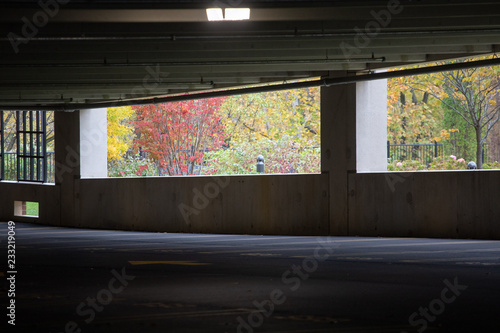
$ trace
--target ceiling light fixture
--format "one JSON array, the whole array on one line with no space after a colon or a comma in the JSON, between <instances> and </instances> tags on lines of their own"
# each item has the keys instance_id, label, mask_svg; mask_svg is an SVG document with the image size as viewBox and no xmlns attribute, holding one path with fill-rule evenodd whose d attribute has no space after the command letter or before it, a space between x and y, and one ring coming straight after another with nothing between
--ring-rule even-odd
<instances>
[{"instance_id":1,"label":"ceiling light fixture","mask_svg":"<svg viewBox=\"0 0 500 333\"><path fill-rule=\"evenodd\" d=\"M250 20L250 8L228 8L224 9L218 8L210 8L206 9L208 21L229 21L246 20Z\"/></svg>"},{"instance_id":2,"label":"ceiling light fixture","mask_svg":"<svg viewBox=\"0 0 500 333\"><path fill-rule=\"evenodd\" d=\"M225 11L225 20L249 20L250 18L250 8L226 8Z\"/></svg>"},{"instance_id":3,"label":"ceiling light fixture","mask_svg":"<svg viewBox=\"0 0 500 333\"><path fill-rule=\"evenodd\" d=\"M220 21L224 20L222 8L209 8L207 9L206 10L207 16L209 21Z\"/></svg>"}]
</instances>

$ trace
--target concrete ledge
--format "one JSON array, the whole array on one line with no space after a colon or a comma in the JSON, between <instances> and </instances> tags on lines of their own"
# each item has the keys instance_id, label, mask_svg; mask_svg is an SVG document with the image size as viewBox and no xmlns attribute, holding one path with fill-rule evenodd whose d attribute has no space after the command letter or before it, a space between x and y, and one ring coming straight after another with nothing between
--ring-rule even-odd
<instances>
[{"instance_id":1,"label":"concrete ledge","mask_svg":"<svg viewBox=\"0 0 500 333\"><path fill-rule=\"evenodd\" d=\"M134 230L169 232L302 235L323 235L332 234L329 218L329 202L340 189L329 189L328 174L309 175L273 175L259 176L126 178L92 179L75 180L74 204L78 213L75 219L66 219L61 222L62 199L59 186L10 182L0 182L0 219L33 222L48 225L58 225L104 229ZM476 171L439 171L368 173L353 173L348 175L348 235L361 236L500 239L500 192L495 184L500 184L500 170L480 170ZM40 202L40 216L36 219L25 217L14 217L14 204L16 200Z\"/></svg>"},{"instance_id":2,"label":"concrete ledge","mask_svg":"<svg viewBox=\"0 0 500 333\"><path fill-rule=\"evenodd\" d=\"M349 224L350 235L369 236L430 237L491 239L500 239L500 192L495 184L500 184L500 170L479 170L477 171L431 171L384 173L361 173L350 175Z\"/></svg>"},{"instance_id":3,"label":"concrete ledge","mask_svg":"<svg viewBox=\"0 0 500 333\"><path fill-rule=\"evenodd\" d=\"M110 179L81 179L79 189L81 219L75 226L116 229L173 232L215 233L301 235L327 235L329 231L328 210L328 175L287 175L207 177L114 178Z\"/></svg>"}]
</instances>

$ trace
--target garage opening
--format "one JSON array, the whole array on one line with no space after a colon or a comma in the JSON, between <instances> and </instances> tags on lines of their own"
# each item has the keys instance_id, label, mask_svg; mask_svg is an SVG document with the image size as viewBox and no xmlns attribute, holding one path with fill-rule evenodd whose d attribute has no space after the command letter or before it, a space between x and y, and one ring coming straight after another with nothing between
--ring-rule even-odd
<instances>
[{"instance_id":1,"label":"garage opening","mask_svg":"<svg viewBox=\"0 0 500 333\"><path fill-rule=\"evenodd\" d=\"M266 92L261 93L150 105L108 108L108 176L113 177L212 175L256 174L299 174L320 173L320 87Z\"/></svg>"}]
</instances>

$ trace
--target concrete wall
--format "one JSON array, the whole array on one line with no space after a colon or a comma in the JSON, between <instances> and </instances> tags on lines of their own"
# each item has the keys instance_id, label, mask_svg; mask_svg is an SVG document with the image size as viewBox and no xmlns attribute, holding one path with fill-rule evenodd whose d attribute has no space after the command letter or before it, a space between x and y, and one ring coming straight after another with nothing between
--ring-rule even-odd
<instances>
[{"instance_id":1,"label":"concrete wall","mask_svg":"<svg viewBox=\"0 0 500 333\"><path fill-rule=\"evenodd\" d=\"M81 217L74 226L84 226L100 228L178 232L302 235L325 235L329 234L328 221L328 195L327 182L324 175L284 175L280 176L264 176L191 177L92 179L80 180L79 191Z\"/></svg>"},{"instance_id":2,"label":"concrete wall","mask_svg":"<svg viewBox=\"0 0 500 333\"><path fill-rule=\"evenodd\" d=\"M0 221L11 221L41 223L55 225L60 225L60 208L61 204L60 187L53 185L31 184L21 184L14 182L0 182ZM14 201L31 201L39 203L39 218L24 217L14 216Z\"/></svg>"},{"instance_id":3,"label":"concrete wall","mask_svg":"<svg viewBox=\"0 0 500 333\"><path fill-rule=\"evenodd\" d=\"M500 239L500 171L493 170L482 170L478 171L449 171L402 173L359 173L350 176L349 234L363 236L385 236L494 239Z\"/></svg>"},{"instance_id":4,"label":"concrete wall","mask_svg":"<svg viewBox=\"0 0 500 333\"><path fill-rule=\"evenodd\" d=\"M224 177L83 179L76 181L75 203L78 207L72 212L80 212L61 219L61 212L66 210L61 203L64 199L58 185L23 184L0 182L0 220L28 221L42 224L111 229L176 232L261 234L300 235L338 235L338 231L330 229L328 175L317 175L238 176ZM477 171L424 172L406 173L364 173L350 174L348 178L348 220L345 234L355 236L378 236L500 239L500 171ZM14 200L40 202L40 215L39 219L14 217Z\"/></svg>"}]
</instances>

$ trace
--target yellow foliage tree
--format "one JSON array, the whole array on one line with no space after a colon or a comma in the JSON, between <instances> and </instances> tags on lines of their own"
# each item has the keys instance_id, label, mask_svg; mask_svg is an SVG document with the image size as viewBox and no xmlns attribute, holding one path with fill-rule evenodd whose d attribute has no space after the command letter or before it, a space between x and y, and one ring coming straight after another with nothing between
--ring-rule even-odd
<instances>
[{"instance_id":1,"label":"yellow foliage tree","mask_svg":"<svg viewBox=\"0 0 500 333\"><path fill-rule=\"evenodd\" d=\"M107 143L108 149L108 161L119 161L131 146L133 141L134 126L129 123L134 118L135 113L130 106L126 107L107 108L107 133L108 139Z\"/></svg>"},{"instance_id":2,"label":"yellow foliage tree","mask_svg":"<svg viewBox=\"0 0 500 333\"><path fill-rule=\"evenodd\" d=\"M312 88L270 92L230 97L223 105L221 109L230 145L240 142L250 142L264 140L277 140L286 135L297 145L320 145L320 88Z\"/></svg>"},{"instance_id":3,"label":"yellow foliage tree","mask_svg":"<svg viewBox=\"0 0 500 333\"><path fill-rule=\"evenodd\" d=\"M388 80L388 115L387 119L388 133L388 140L396 144L432 143L439 134L440 128L439 122L442 117L442 110L440 101L430 97L429 93L420 91L411 87L411 83L423 80L430 80L432 75L423 75L421 76L399 77Z\"/></svg>"},{"instance_id":4,"label":"yellow foliage tree","mask_svg":"<svg viewBox=\"0 0 500 333\"><path fill-rule=\"evenodd\" d=\"M432 80L422 81L413 85L417 89L433 96L462 118L468 125L474 129L476 138L476 162L479 169L482 169L482 158L481 158L483 146L493 128L500 120L500 105L497 105L497 99L500 93L500 66L488 67L467 68L449 72L442 72L434 75ZM459 60L456 62L464 62L481 59L485 59L485 57L467 60Z\"/></svg>"}]
</instances>

